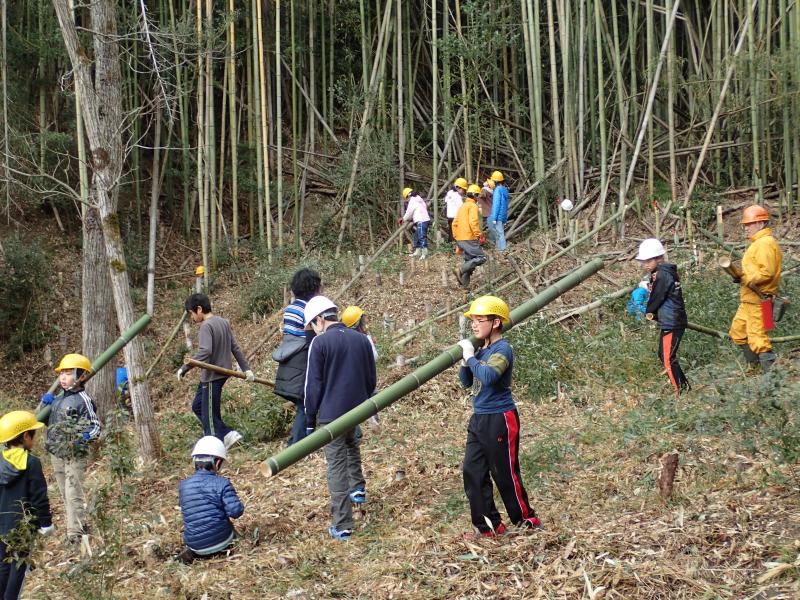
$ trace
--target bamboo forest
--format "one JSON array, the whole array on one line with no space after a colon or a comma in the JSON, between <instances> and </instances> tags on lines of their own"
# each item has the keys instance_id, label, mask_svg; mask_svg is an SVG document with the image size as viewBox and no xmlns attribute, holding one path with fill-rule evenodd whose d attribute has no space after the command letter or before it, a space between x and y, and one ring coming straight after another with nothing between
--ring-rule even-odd
<instances>
[{"instance_id":1,"label":"bamboo forest","mask_svg":"<svg viewBox=\"0 0 800 600\"><path fill-rule=\"evenodd\" d=\"M0 139L0 594L4 598L293 598L787 599L800 597L800 236L800 4L793 0L0 0Z\"/></svg>"}]
</instances>

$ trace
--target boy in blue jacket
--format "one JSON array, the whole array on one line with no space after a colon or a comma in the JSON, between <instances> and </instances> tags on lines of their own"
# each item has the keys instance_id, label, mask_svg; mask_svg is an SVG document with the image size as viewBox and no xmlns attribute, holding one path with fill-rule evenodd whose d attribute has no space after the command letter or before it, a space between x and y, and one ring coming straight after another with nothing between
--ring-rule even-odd
<instances>
[{"instance_id":1,"label":"boy in blue jacket","mask_svg":"<svg viewBox=\"0 0 800 600\"><path fill-rule=\"evenodd\" d=\"M12 411L0 418L0 443L7 445L0 456L0 536L4 539L0 544L0 599L18 598L21 592L28 566L28 558L31 548L31 535L35 527L40 534L45 535L53 531L47 488L40 460L30 452L33 446L35 431L44 426L32 413L25 411ZM19 531L24 526L31 527L31 532ZM29 521L23 520L26 513L31 517Z\"/></svg>"},{"instance_id":2,"label":"boy in blue jacket","mask_svg":"<svg viewBox=\"0 0 800 600\"><path fill-rule=\"evenodd\" d=\"M641 242L636 259L650 276L649 289L650 293L646 308L647 319L657 321L661 330L658 348L658 356L664 367L676 398L683 392L691 389L688 381L679 363L677 354L680 342L688 322L677 265L665 261L665 250L659 239L649 238Z\"/></svg>"},{"instance_id":3,"label":"boy in blue jacket","mask_svg":"<svg viewBox=\"0 0 800 600\"><path fill-rule=\"evenodd\" d=\"M304 399L308 434L312 433L317 423L328 424L368 399L373 394L377 381L375 359L371 343L365 335L338 322L337 307L331 300L323 296L316 296L307 303L304 316L306 329L311 328L316 335L309 348ZM324 446L327 465L327 477L331 501L332 522L328 532L334 539L349 540L354 526L351 503L360 504L366 502L365 481L361 466L360 443L360 429L356 427Z\"/></svg>"},{"instance_id":4,"label":"boy in blue jacket","mask_svg":"<svg viewBox=\"0 0 800 600\"><path fill-rule=\"evenodd\" d=\"M506 530L493 498L492 480L497 488L512 523L527 528L541 528L541 523L530 504L522 480L519 462L519 415L511 393L513 362L512 346L502 336L502 326L510 322L508 305L496 296L483 296L474 300L465 316L471 320L472 331L479 344L477 353L470 339L460 340L463 356L458 377L465 388L472 387L474 391L473 401L474 413L469 421L463 469L464 487L470 506L472 524L477 530L479 536L490 537L503 534Z\"/></svg>"},{"instance_id":5,"label":"boy in blue jacket","mask_svg":"<svg viewBox=\"0 0 800 600\"><path fill-rule=\"evenodd\" d=\"M497 251L502 252L506 250L507 244L504 231L505 225L508 220L508 215L509 197L508 190L504 182L504 176L502 172L498 171L494 171L491 175L491 180L495 182L492 200L492 208L489 220L489 228L493 235Z\"/></svg>"},{"instance_id":6,"label":"boy in blue jacket","mask_svg":"<svg viewBox=\"0 0 800 600\"><path fill-rule=\"evenodd\" d=\"M217 436L204 436L195 444L192 454L195 470L194 475L180 482L179 489L179 501L184 522L184 539L186 547L176 558L182 562L189 563L198 558L207 558L223 551L232 543L235 533L231 520L238 518L244 513L244 507L230 481L218 474L227 455L225 445Z\"/></svg>"}]
</instances>

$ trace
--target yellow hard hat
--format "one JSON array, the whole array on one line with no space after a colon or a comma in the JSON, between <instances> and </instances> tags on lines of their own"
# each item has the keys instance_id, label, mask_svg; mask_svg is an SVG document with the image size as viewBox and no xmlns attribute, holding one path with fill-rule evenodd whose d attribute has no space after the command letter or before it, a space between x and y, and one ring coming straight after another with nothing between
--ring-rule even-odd
<instances>
[{"instance_id":1,"label":"yellow hard hat","mask_svg":"<svg viewBox=\"0 0 800 600\"><path fill-rule=\"evenodd\" d=\"M195 276L200 277L198 276L202 276L206 273L205 272L204 266L201 265L196 267L195 272Z\"/></svg>"},{"instance_id":2,"label":"yellow hard hat","mask_svg":"<svg viewBox=\"0 0 800 600\"><path fill-rule=\"evenodd\" d=\"M484 186L489 188L493 190L495 187L495 182L490 178L491 179L487 179L484 183Z\"/></svg>"},{"instance_id":3,"label":"yellow hard hat","mask_svg":"<svg viewBox=\"0 0 800 600\"><path fill-rule=\"evenodd\" d=\"M470 184L468 188L467 189L467 193L481 194L481 188L476 184Z\"/></svg>"},{"instance_id":4,"label":"yellow hard hat","mask_svg":"<svg viewBox=\"0 0 800 600\"><path fill-rule=\"evenodd\" d=\"M454 186L466 190L468 186L468 182L462 177L458 177L454 182Z\"/></svg>"},{"instance_id":5,"label":"yellow hard hat","mask_svg":"<svg viewBox=\"0 0 800 600\"><path fill-rule=\"evenodd\" d=\"M66 354L61 360L58 366L54 370L58 372L69 369L82 369L86 371L91 371L92 369L90 360L86 357L80 354Z\"/></svg>"},{"instance_id":6,"label":"yellow hard hat","mask_svg":"<svg viewBox=\"0 0 800 600\"><path fill-rule=\"evenodd\" d=\"M495 182L503 182L504 180L504 176L502 172L495 170L491 175L491 180Z\"/></svg>"},{"instance_id":7,"label":"yellow hard hat","mask_svg":"<svg viewBox=\"0 0 800 600\"><path fill-rule=\"evenodd\" d=\"M403 198L406 199L407 199L410 194L413 190L412 188L408 187L407 187L403 189L402 194Z\"/></svg>"},{"instance_id":8,"label":"yellow hard hat","mask_svg":"<svg viewBox=\"0 0 800 600\"><path fill-rule=\"evenodd\" d=\"M32 412L19 410L12 411L4 415L0 418L0 443L5 443L14 439L24 432L38 429L44 427L44 423L38 421Z\"/></svg>"},{"instance_id":9,"label":"yellow hard hat","mask_svg":"<svg viewBox=\"0 0 800 600\"><path fill-rule=\"evenodd\" d=\"M354 305L346 307L341 316L341 321L346 327L351 328L355 326L359 322L365 312L359 307Z\"/></svg>"},{"instance_id":10,"label":"yellow hard hat","mask_svg":"<svg viewBox=\"0 0 800 600\"><path fill-rule=\"evenodd\" d=\"M484 316L495 315L500 318L503 324L510 323L509 309L507 304L501 299L495 296L487 295L476 298L472 303L468 311L463 314L468 318L475 316Z\"/></svg>"}]
</instances>

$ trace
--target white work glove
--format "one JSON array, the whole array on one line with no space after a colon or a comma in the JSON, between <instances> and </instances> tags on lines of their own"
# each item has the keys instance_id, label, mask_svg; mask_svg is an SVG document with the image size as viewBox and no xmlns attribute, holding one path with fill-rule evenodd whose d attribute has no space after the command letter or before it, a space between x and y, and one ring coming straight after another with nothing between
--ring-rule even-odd
<instances>
[{"instance_id":1,"label":"white work glove","mask_svg":"<svg viewBox=\"0 0 800 600\"><path fill-rule=\"evenodd\" d=\"M469 358L475 356L475 351L474 347L472 343L469 339L463 339L458 342L458 344L462 349L462 355L463 357L461 362L462 366L466 366L467 362Z\"/></svg>"},{"instance_id":2,"label":"white work glove","mask_svg":"<svg viewBox=\"0 0 800 600\"><path fill-rule=\"evenodd\" d=\"M255 375L253 371L251 370L246 370L245 373L245 377L248 382L253 382L255 379Z\"/></svg>"},{"instance_id":3,"label":"white work glove","mask_svg":"<svg viewBox=\"0 0 800 600\"><path fill-rule=\"evenodd\" d=\"M176 374L177 379L178 381L182 381L182 380L185 375L187 371L184 368L184 366L181 366L178 370Z\"/></svg>"},{"instance_id":4,"label":"white work glove","mask_svg":"<svg viewBox=\"0 0 800 600\"><path fill-rule=\"evenodd\" d=\"M54 531L54 527L55 526L52 525L45 527L40 527L38 530L39 534L43 536L46 536L50 534Z\"/></svg>"}]
</instances>

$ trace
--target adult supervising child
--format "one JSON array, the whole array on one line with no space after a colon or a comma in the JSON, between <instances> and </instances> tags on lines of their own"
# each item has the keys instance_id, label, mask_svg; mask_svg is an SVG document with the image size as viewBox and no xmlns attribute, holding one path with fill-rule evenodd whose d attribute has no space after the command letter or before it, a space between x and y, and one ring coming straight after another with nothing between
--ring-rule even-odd
<instances>
[{"instance_id":1,"label":"adult supervising child","mask_svg":"<svg viewBox=\"0 0 800 600\"><path fill-rule=\"evenodd\" d=\"M657 321L661 331L658 348L658 356L663 365L676 397L682 392L690 389L689 383L678 361L678 349L688 321L679 277L676 264L666 262L664 247L657 238L644 239L640 245L636 259L650 276L649 293L646 309L647 318Z\"/></svg>"},{"instance_id":2,"label":"adult supervising child","mask_svg":"<svg viewBox=\"0 0 800 600\"><path fill-rule=\"evenodd\" d=\"M463 355L459 376L462 386L474 389L473 402L474 412L469 422L463 468L464 488L469 502L472 523L480 536L491 537L505 533L506 528L494 502L492 480L497 488L512 524L528 528L540 528L541 523L530 504L522 480L519 462L519 442L520 424L519 415L511 393L512 372L514 359L512 347L502 336L503 325L510 323L508 306L502 299L492 296L481 296L473 301L465 316L470 319L473 334L478 340L477 351L469 339L459 341Z\"/></svg>"},{"instance_id":3,"label":"adult supervising child","mask_svg":"<svg viewBox=\"0 0 800 600\"><path fill-rule=\"evenodd\" d=\"M196 360L230 370L232 366L231 355L235 357L239 366L245 373L247 381L253 381L255 377L233 333L229 321L213 314L209 298L204 294L194 293L185 301L185 309L193 322L200 324L198 336L198 350L192 358ZM227 380L228 376L206 369L201 369L200 381L192 405L192 410L201 422L205 436L215 436L224 442L226 448L230 448L242 439L242 434L226 425L221 416L221 390ZM193 366L183 364L177 372L179 382Z\"/></svg>"},{"instance_id":4,"label":"adult supervising child","mask_svg":"<svg viewBox=\"0 0 800 600\"><path fill-rule=\"evenodd\" d=\"M308 301L305 310L305 324L316 333L309 350L305 390L305 409L309 435L317 425L328 424L368 399L373 393L377 381L375 360L371 344L365 335L339 322L336 305L325 296L317 296ZM350 540L354 526L351 503L361 504L366 501L365 481L361 464L359 427L355 427L324 446L327 465L327 478L331 502L332 523L328 530L331 537L340 540Z\"/></svg>"}]
</instances>

